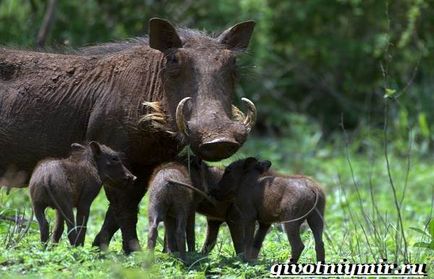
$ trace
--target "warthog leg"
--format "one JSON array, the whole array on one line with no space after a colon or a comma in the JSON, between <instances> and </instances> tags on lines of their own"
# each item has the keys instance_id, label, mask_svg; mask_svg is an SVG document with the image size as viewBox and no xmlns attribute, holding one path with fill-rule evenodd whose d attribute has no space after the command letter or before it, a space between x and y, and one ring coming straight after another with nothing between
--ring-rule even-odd
<instances>
[{"instance_id":1,"label":"warthog leg","mask_svg":"<svg viewBox=\"0 0 434 279\"><path fill-rule=\"evenodd\" d=\"M122 233L123 251L128 254L141 249L138 239L136 227L137 223L138 205L145 193L148 179L152 169L148 170L150 171L142 170L145 175L139 176L135 183L135 184L123 189L117 189L106 187L104 187L105 192L110 204L102 227L95 239L93 243L94 246L98 246L102 249L107 249L110 241L114 233L120 228Z\"/></svg>"},{"instance_id":2,"label":"warthog leg","mask_svg":"<svg viewBox=\"0 0 434 279\"><path fill-rule=\"evenodd\" d=\"M100 248L101 251L104 251L108 249L108 246L114 234L119 228L119 226L114 219L114 215L111 207L109 207L106 213L105 217L104 222L100 231L97 235L92 245Z\"/></svg>"}]
</instances>

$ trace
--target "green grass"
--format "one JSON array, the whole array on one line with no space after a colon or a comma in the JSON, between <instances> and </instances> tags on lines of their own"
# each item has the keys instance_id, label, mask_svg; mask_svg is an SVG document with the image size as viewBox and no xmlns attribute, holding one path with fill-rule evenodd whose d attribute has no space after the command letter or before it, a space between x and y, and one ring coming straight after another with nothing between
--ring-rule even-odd
<instances>
[{"instance_id":1,"label":"green grass","mask_svg":"<svg viewBox=\"0 0 434 279\"><path fill-rule=\"evenodd\" d=\"M327 194L325 241L327 262L338 262L344 258L357 263L374 262L386 257L390 262L404 262L404 243L397 222L397 214L381 140L360 133L353 136L349 145L343 143L344 136L340 135L326 144L320 140L321 136L312 129L304 132L304 137L298 138L293 135L278 138L251 138L234 158L252 155L271 160L275 169L291 174L301 173L314 177L322 184ZM80 248L71 248L63 236L61 244L56 247L49 246L45 251L39 243L39 231L36 223L32 223L27 233L20 240L20 232L9 233L14 227L10 222L0 221L0 278L13 278L23 276L30 278L65 278L69 277L80 278L125 278L212 277L250 278L268 276L272 263L288 261L290 250L285 234L275 225L267 236L257 264L251 265L242 262L234 254L227 227L222 228L216 247L207 258L197 253L189 255L190 264L185 265L173 257L160 253L163 228L159 230L159 243L154 257L145 252L124 256L121 252L121 238L118 232L111 243L109 252L102 254L95 251L90 244L102 224L107 203L102 191L92 206L86 245ZM420 247L419 242L432 242L426 226L433 215L434 163L432 159L418 151L418 146L414 145L411 153L410 170L407 178L407 156L401 151L399 142L392 142L388 148L391 166L391 174L399 202L403 199L400 206L408 251L408 259L413 263L426 263L433 279L434 250ZM14 189L8 196L4 190L0 191L0 214L24 214L28 218L31 212L27 189ZM300 262L315 262L314 243L309 230L305 230L301 235L306 247ZM146 195L140 206L139 222L137 227L140 240L144 246L147 236ZM203 242L206 228L205 218L198 216L196 226L197 250ZM53 212L49 211L50 221L54 220Z\"/></svg>"}]
</instances>

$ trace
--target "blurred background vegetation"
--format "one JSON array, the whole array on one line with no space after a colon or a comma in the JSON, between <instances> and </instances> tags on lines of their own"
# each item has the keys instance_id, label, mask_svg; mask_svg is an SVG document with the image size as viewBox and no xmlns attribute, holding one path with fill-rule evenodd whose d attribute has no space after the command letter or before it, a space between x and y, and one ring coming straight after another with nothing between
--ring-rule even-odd
<instances>
[{"instance_id":1,"label":"blurred background vegetation","mask_svg":"<svg viewBox=\"0 0 434 279\"><path fill-rule=\"evenodd\" d=\"M434 45L434 8L431 1L417 0L293 0L289 1L267 0L214 1L196 0L115 0L109 1L95 0L77 1L55 0L0 0L0 44L12 47L34 48L49 2L55 2L54 19L45 44L48 49L72 48L147 34L147 21L154 16L166 18L175 24L218 33L235 23L248 19L256 19L257 25L249 53L241 59L242 77L238 94L250 97L258 104L259 114L256 132L268 135L293 136L298 131L296 125L307 126L320 132L322 137L328 138L341 128L342 122L347 130L357 131L366 126L382 129L384 120L384 94L390 94L395 102L388 113L399 136L408 137L408 127L412 127L412 137L424 153L431 145L434 120L434 98L432 92L434 85L434 58L431 50Z\"/></svg>"}]
</instances>

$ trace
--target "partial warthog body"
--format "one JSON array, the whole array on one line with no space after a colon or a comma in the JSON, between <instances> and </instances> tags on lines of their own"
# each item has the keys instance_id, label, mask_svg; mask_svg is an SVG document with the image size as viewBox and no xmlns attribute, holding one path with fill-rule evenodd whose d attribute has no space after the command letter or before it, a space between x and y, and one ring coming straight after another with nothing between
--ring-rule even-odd
<instances>
[{"instance_id":1,"label":"partial warthog body","mask_svg":"<svg viewBox=\"0 0 434 279\"><path fill-rule=\"evenodd\" d=\"M210 189L210 196L217 199L216 200L213 206L206 200L202 201L199 205L197 211L207 217L207 232L205 241L202 248L201 253L208 254L215 246L220 228L223 223L227 224L230 232L236 254L244 253L245 241L244 228L239 221L243 219L243 215L236 203L237 197L237 187L229 187L229 185L224 185L220 182L223 176L225 169L216 169L215 176L218 182L213 183L214 187ZM268 163L262 164L258 163L252 171L251 175L265 175L271 172Z\"/></svg>"},{"instance_id":2,"label":"partial warthog body","mask_svg":"<svg viewBox=\"0 0 434 279\"><path fill-rule=\"evenodd\" d=\"M180 251L180 257L185 261L185 245L187 240L188 250L191 252L195 250L195 235L194 231L195 221L195 212L198 203L208 197L208 183L211 175L208 170L208 165L194 157L190 164L190 170L188 167L188 162L183 160L167 163L157 167L150 181L149 188L148 216L149 222L148 249L154 250L156 244L158 223L164 221L166 233L165 234L165 244L168 252ZM195 187L198 191L185 187L188 185Z\"/></svg>"},{"instance_id":3,"label":"partial warthog body","mask_svg":"<svg viewBox=\"0 0 434 279\"><path fill-rule=\"evenodd\" d=\"M138 204L146 191L146 186L153 169L158 164L172 160L187 143L200 158L213 161L229 157L243 144L255 120L255 107L249 100L243 99L248 110L246 116L232 105L237 73L236 56L247 48L255 24L249 21L238 24L228 29L215 38L200 32L187 29L176 29L167 21L160 19L152 19L149 24L149 36L124 43L115 43L87 48L71 54L60 54L15 50L0 48L0 176L9 168L30 173L38 161L51 156L62 157L67 155L71 143L96 140L125 153L126 157L124 163L134 172L140 174L135 186L127 190L105 189L110 205L102 228L95 240L94 245L106 247L114 233L121 227L123 238L123 247L126 252L139 249L136 231Z\"/></svg>"},{"instance_id":4,"label":"partial warthog body","mask_svg":"<svg viewBox=\"0 0 434 279\"><path fill-rule=\"evenodd\" d=\"M225 200L217 200L212 204L207 200L202 200L197 207L197 212L206 216L207 222L207 229L206 238L200 253L207 254L215 247L220 226L225 222L228 226L233 243L235 251L238 254L244 252L244 233L243 229L238 223L241 218L240 212L234 205L234 200L230 199ZM210 196L214 197L213 195L220 192L215 188L210 190ZM223 174L224 169L217 169L219 176L218 182Z\"/></svg>"},{"instance_id":5,"label":"partial warthog body","mask_svg":"<svg viewBox=\"0 0 434 279\"><path fill-rule=\"evenodd\" d=\"M272 223L282 222L292 249L291 254L291 260L296 262L304 248L300 235L300 226L306 220L314 235L317 260L324 262L325 258L324 247L322 237L324 222L325 196L317 182L307 176L283 176L267 175L267 170L272 164L268 161L259 161L252 157L246 159L235 161L226 168L218 187L219 193L214 194L218 200L233 194L235 198L234 205L242 213L238 224L244 227L244 243L246 259L253 260L257 258L265 236ZM255 234L255 223L259 222L259 227Z\"/></svg>"},{"instance_id":6,"label":"partial warthog body","mask_svg":"<svg viewBox=\"0 0 434 279\"><path fill-rule=\"evenodd\" d=\"M166 173L163 177L165 183L172 184L168 181L178 181L186 184L191 183L202 190L205 182L209 192L204 193L210 198L203 198L203 196L194 196L193 200L185 198L182 201L182 205L177 205L177 207L184 207L189 206L196 209L199 214L206 216L207 220L207 232L206 239L202 248L201 253L207 254L215 246L219 229L222 224L226 222L229 228L235 250L237 254L244 252L244 235L243 228L239 226L238 222L240 218L240 212L233 207L233 199L217 201L213 195L219 193L217 185L223 175L224 169L216 167L210 167L205 165L205 174L202 178L201 184L197 184L197 170L195 175L196 177L192 182L190 174L187 173L185 164L175 163L179 170L175 168L167 170L165 168ZM165 222L166 227L165 236L165 244L164 251L179 252L176 242L176 227L173 223L173 218L171 223ZM189 251L192 251L194 246L188 239L194 239L193 230L194 220L194 216L191 222L187 222L187 238L187 244L189 244ZM180 203L180 200L174 198L179 195L173 195L167 190L164 196L169 197L162 200L174 199L174 204ZM179 185L176 191L181 191L184 187ZM166 187L170 190L175 191L173 188ZM168 233L172 235L167 237ZM168 238L170 241L168 244Z\"/></svg>"},{"instance_id":7,"label":"partial warthog body","mask_svg":"<svg viewBox=\"0 0 434 279\"><path fill-rule=\"evenodd\" d=\"M42 242L46 243L49 236L49 226L44 212L47 207L56 208L56 223L52 238L54 243L58 242L64 230L64 224L66 220L68 231L68 237L71 245L84 245L86 229L91 204L99 192L103 182L106 187L124 188L135 181L136 177L123 165L118 153L105 145L101 145L96 142L92 142L85 146L76 143L72 144L72 154L66 159L47 159L40 162L35 169L31 177L29 185L30 194L34 210L40 229ZM73 208L77 208L76 218L74 220Z\"/></svg>"}]
</instances>

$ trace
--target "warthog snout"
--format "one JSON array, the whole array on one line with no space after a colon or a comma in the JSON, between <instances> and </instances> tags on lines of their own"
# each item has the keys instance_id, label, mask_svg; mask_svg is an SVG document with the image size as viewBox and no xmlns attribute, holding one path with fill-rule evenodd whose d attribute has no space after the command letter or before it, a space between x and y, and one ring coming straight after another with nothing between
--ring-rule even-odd
<instances>
[{"instance_id":1,"label":"warthog snout","mask_svg":"<svg viewBox=\"0 0 434 279\"><path fill-rule=\"evenodd\" d=\"M125 179L126 183L130 184L134 183L137 179L137 177L131 173L128 169L125 168L125 176L124 181Z\"/></svg>"},{"instance_id":2,"label":"warthog snout","mask_svg":"<svg viewBox=\"0 0 434 279\"><path fill-rule=\"evenodd\" d=\"M199 146L199 152L204 159L209 158L224 158L228 157L237 151L240 146L240 143L229 138L219 138L204 143Z\"/></svg>"},{"instance_id":3,"label":"warthog snout","mask_svg":"<svg viewBox=\"0 0 434 279\"><path fill-rule=\"evenodd\" d=\"M214 107L207 109L201 109L202 113L197 113L193 115L191 112L193 104L191 97L186 97L179 102L176 112L176 122L179 132L183 135L190 145L194 153L203 159L209 161L217 161L227 158L236 152L245 141L247 136L254 124L256 119L256 108L254 104L246 98L241 98L247 109L246 115L237 108L233 106L231 117L226 114L223 109L219 110ZM185 115L191 115L190 119L187 121ZM187 114L185 107L188 107L189 111Z\"/></svg>"},{"instance_id":4,"label":"warthog snout","mask_svg":"<svg viewBox=\"0 0 434 279\"><path fill-rule=\"evenodd\" d=\"M137 178L137 177L131 174L129 174L126 176L126 180L129 182L135 182Z\"/></svg>"}]
</instances>

